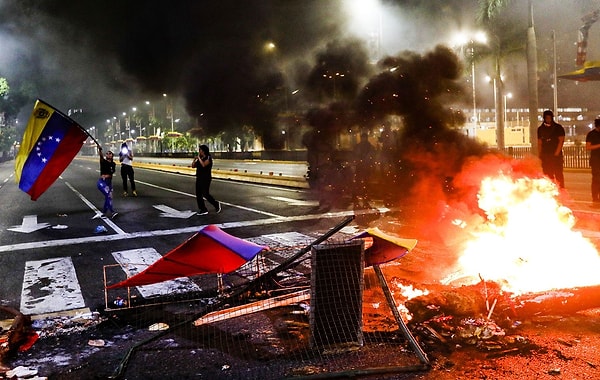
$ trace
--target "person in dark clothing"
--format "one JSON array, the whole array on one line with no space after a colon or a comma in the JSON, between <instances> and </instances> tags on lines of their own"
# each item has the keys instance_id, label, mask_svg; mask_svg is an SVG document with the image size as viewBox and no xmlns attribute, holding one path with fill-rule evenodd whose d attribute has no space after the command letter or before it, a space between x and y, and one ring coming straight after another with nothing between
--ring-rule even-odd
<instances>
[{"instance_id":1,"label":"person in dark clothing","mask_svg":"<svg viewBox=\"0 0 600 380\"><path fill-rule=\"evenodd\" d=\"M362 200L362 208L370 208L369 199L369 183L373 173L375 156L375 149L368 140L368 133L364 132L361 135L361 141L356 145L354 159L355 170L354 177L353 202L355 207L361 207L359 200Z\"/></svg>"},{"instance_id":2,"label":"person in dark clothing","mask_svg":"<svg viewBox=\"0 0 600 380\"><path fill-rule=\"evenodd\" d=\"M128 196L128 189L127 180L129 179L131 185L132 195L137 198L136 188L134 178L134 170L132 165L133 159L133 154L126 143L121 144L121 149L119 153L119 160L121 164L121 175L123 183L123 196L126 197Z\"/></svg>"},{"instance_id":3,"label":"person in dark clothing","mask_svg":"<svg viewBox=\"0 0 600 380\"><path fill-rule=\"evenodd\" d=\"M211 156L209 153L209 148L205 145L201 145L199 148L199 154L194 159L191 167L196 169L196 197L199 210L199 215L204 215L209 214L204 201L204 197L211 205L213 205L217 213L221 213L221 204L212 197L210 193L210 186L212 179L212 172L213 161Z\"/></svg>"},{"instance_id":4,"label":"person in dark clothing","mask_svg":"<svg viewBox=\"0 0 600 380\"><path fill-rule=\"evenodd\" d=\"M556 181L561 188L565 188L563 169L563 154L562 150L565 138L565 131L562 125L555 122L553 118L553 111L547 110L543 112L543 123L538 127L537 132L539 155L541 160L543 173L551 179Z\"/></svg>"},{"instance_id":5,"label":"person in dark clothing","mask_svg":"<svg viewBox=\"0 0 600 380\"><path fill-rule=\"evenodd\" d=\"M103 215L110 211L110 217L114 218L118 213L114 211L112 200L113 196L112 177L115 172L116 166L115 162L113 160L113 152L109 150L106 154L106 158L103 154L102 148L99 146L98 151L100 159L100 177L97 183L97 187L104 196L104 203L102 211Z\"/></svg>"},{"instance_id":6,"label":"person in dark clothing","mask_svg":"<svg viewBox=\"0 0 600 380\"><path fill-rule=\"evenodd\" d=\"M591 190L593 205L597 207L600 206L600 118L596 118L594 121L595 128L586 134L586 150L590 151L589 164L590 164L592 177L591 184Z\"/></svg>"}]
</instances>

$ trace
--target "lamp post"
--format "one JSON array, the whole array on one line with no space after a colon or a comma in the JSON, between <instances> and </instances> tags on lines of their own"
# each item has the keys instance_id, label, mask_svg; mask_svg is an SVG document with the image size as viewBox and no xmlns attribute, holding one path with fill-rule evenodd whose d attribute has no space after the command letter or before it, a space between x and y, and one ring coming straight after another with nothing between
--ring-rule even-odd
<instances>
[{"instance_id":1,"label":"lamp post","mask_svg":"<svg viewBox=\"0 0 600 380\"><path fill-rule=\"evenodd\" d=\"M512 98L512 93L509 92L503 96L504 104L504 122L506 126L508 120L507 115L507 97L508 99Z\"/></svg>"},{"instance_id":2,"label":"lamp post","mask_svg":"<svg viewBox=\"0 0 600 380\"><path fill-rule=\"evenodd\" d=\"M476 90L475 57L475 44L487 44L487 35L483 32L480 31L472 33L459 33L454 36L454 45L459 46L463 56L466 56L464 49L466 45L470 45L469 51L471 62L471 73L472 95L473 115L472 120L477 126L479 123L479 116L477 112Z\"/></svg>"},{"instance_id":3,"label":"lamp post","mask_svg":"<svg viewBox=\"0 0 600 380\"><path fill-rule=\"evenodd\" d=\"M171 132L174 132L174 127L175 119L174 121L173 103L171 99L167 100L167 95L165 92L163 95L164 99L165 97L166 109L166 117L171 120ZM171 139L171 152L174 152L174 141L172 136Z\"/></svg>"}]
</instances>

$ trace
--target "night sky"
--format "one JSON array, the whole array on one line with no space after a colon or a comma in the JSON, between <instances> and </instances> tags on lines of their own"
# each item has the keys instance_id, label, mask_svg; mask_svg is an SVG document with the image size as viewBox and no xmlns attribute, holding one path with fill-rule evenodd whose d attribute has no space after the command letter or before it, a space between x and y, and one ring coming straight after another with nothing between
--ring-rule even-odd
<instances>
[{"instance_id":1,"label":"night sky","mask_svg":"<svg viewBox=\"0 0 600 380\"><path fill-rule=\"evenodd\" d=\"M305 106L323 101L323 90L310 81L323 70L345 69L353 71L336 90L345 101L364 98L366 83L376 83L383 67L367 64L374 57L373 36L381 31L379 58L406 60L419 59L435 50L438 44L448 45L450 37L456 30L475 28L477 1L453 0L443 2L410 0L384 1L317 0L179 1L0 0L0 76L5 77L12 86L27 84L34 95L65 111L72 108L84 109L84 126L98 124L134 105L141 108L144 99L159 105L164 93L177 101L178 112L185 112L190 119L198 119L209 134L242 123L266 130L272 127L273 105L295 90ZM583 15L600 7L597 1L534 0L536 29L540 54L540 107L551 107L552 30L556 30L559 73L574 70L577 34ZM595 84L560 80L559 85L559 106L600 108L592 95ZM516 97L510 101L526 107L527 81L524 54L516 54L505 61L506 86ZM526 28L527 1L513 1L507 16L516 26ZM600 59L600 23L590 29L588 60ZM493 100L491 86L480 83L480 105L491 107ZM478 64L477 75L483 77L492 65L485 61ZM18 118L26 120L34 103L25 105ZM356 12L356 4L374 4ZM265 49L268 41L274 43L274 49ZM457 80L466 74L460 70Z\"/></svg>"}]
</instances>

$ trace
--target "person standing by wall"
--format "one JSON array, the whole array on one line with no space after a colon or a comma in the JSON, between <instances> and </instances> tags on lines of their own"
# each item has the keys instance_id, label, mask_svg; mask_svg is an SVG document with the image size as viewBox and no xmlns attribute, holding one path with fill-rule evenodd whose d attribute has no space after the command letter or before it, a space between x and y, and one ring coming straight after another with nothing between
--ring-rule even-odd
<instances>
[{"instance_id":1,"label":"person standing by wall","mask_svg":"<svg viewBox=\"0 0 600 380\"><path fill-rule=\"evenodd\" d=\"M561 188L565 188L563 169L563 154L562 150L565 138L565 131L562 125L555 122L553 112L549 110L543 111L543 122L537 129L539 156L541 160L543 173L551 179L556 181Z\"/></svg>"},{"instance_id":2,"label":"person standing by wall","mask_svg":"<svg viewBox=\"0 0 600 380\"><path fill-rule=\"evenodd\" d=\"M133 158L133 154L125 142L121 145L121 149L119 153L119 160L121 164L121 175L123 183L123 196L126 197L128 196L128 189L127 180L129 179L131 186L133 196L137 198L136 188L134 178L134 170L132 164Z\"/></svg>"},{"instance_id":3,"label":"person standing by wall","mask_svg":"<svg viewBox=\"0 0 600 380\"><path fill-rule=\"evenodd\" d=\"M102 212L105 216L110 210L111 216L109 217L114 218L118 213L114 211L112 199L113 195L112 178L117 166L113 160L113 151L108 151L104 157L101 146L98 150L100 161L100 177L97 183L97 187L104 196L104 202Z\"/></svg>"},{"instance_id":4,"label":"person standing by wall","mask_svg":"<svg viewBox=\"0 0 600 380\"><path fill-rule=\"evenodd\" d=\"M209 152L209 148L205 145L201 145L199 148L199 154L194 159L191 167L196 169L196 197L199 210L199 215L204 215L208 214L208 210L205 205L204 198L212 205L213 205L217 213L221 213L221 204L212 197L210 193L210 186L212 179L212 172L213 161Z\"/></svg>"},{"instance_id":5,"label":"person standing by wall","mask_svg":"<svg viewBox=\"0 0 600 380\"><path fill-rule=\"evenodd\" d=\"M595 128L586 134L586 150L590 152L589 162L591 169L592 178L591 183L592 202L595 207L600 207L600 118L596 118L594 121Z\"/></svg>"}]
</instances>

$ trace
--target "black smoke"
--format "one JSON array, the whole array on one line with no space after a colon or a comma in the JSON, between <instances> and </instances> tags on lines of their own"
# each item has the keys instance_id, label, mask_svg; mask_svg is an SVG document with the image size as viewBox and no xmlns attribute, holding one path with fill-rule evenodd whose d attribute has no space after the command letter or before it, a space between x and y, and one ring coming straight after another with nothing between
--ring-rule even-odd
<instances>
[{"instance_id":1,"label":"black smoke","mask_svg":"<svg viewBox=\"0 0 600 380\"><path fill-rule=\"evenodd\" d=\"M18 47L5 53L26 65L3 70L0 74L14 80L18 77L39 85L36 95L61 109L83 108L89 116L89 122L98 121L122 111L135 99L161 102L163 92L173 99L180 99L187 114L209 135L228 129L232 132L251 124L269 144L275 115L279 112L293 76L294 57L308 57L322 42L337 37L344 24L340 1L225 1L184 0L172 2L158 0L97 2L80 0L0 1L0 36L8 36L18 42ZM274 49L264 49L268 42L275 42Z\"/></svg>"}]
</instances>

